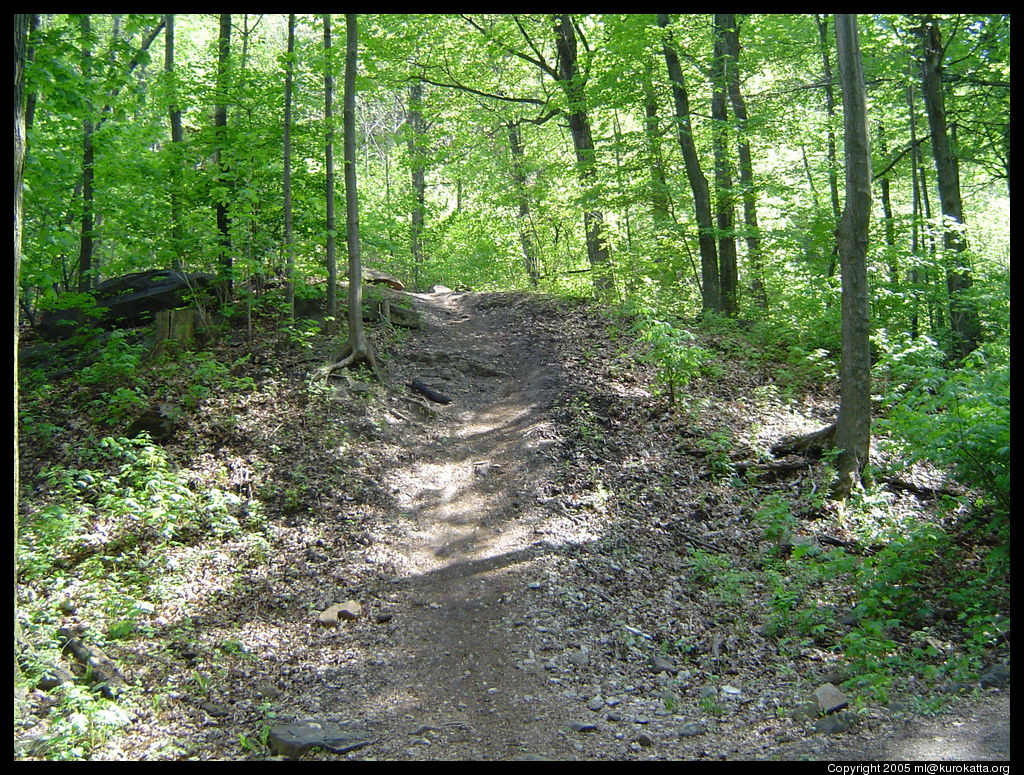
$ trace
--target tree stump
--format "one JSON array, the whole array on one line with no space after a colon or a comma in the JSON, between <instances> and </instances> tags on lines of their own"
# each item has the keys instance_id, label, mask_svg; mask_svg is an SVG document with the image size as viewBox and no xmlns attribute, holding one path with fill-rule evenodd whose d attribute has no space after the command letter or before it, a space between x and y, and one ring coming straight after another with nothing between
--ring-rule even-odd
<instances>
[{"instance_id":1,"label":"tree stump","mask_svg":"<svg viewBox=\"0 0 1024 775\"><path fill-rule=\"evenodd\" d=\"M165 310L158 312L155 319L156 327L155 337L152 354L158 356L164 353L168 347L168 343L172 343L178 351L188 351L192 346L194 339L197 310L189 308L185 309Z\"/></svg>"}]
</instances>

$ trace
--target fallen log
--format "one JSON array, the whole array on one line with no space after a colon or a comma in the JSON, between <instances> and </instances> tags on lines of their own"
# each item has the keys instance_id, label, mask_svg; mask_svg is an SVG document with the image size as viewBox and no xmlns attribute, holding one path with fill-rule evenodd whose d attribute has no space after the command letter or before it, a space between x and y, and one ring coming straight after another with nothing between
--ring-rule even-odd
<instances>
[{"instance_id":1,"label":"fallen log","mask_svg":"<svg viewBox=\"0 0 1024 775\"><path fill-rule=\"evenodd\" d=\"M967 494L964 490L945 487L923 487L896 477L883 475L878 477L879 481L883 482L889 490L909 492L919 498L935 500L940 496L958 497Z\"/></svg>"},{"instance_id":2,"label":"fallen log","mask_svg":"<svg viewBox=\"0 0 1024 775\"><path fill-rule=\"evenodd\" d=\"M99 647L86 644L69 628L64 627L59 630L58 634L62 642L62 649L73 656L85 670L86 675L103 696L109 699L115 698L128 684L113 661L103 653Z\"/></svg>"},{"instance_id":3,"label":"fallen log","mask_svg":"<svg viewBox=\"0 0 1024 775\"><path fill-rule=\"evenodd\" d=\"M418 379L414 379L409 385L410 388L420 393L430 400L434 402L446 405L452 403L452 399L448 396L435 390L428 386Z\"/></svg>"}]
</instances>

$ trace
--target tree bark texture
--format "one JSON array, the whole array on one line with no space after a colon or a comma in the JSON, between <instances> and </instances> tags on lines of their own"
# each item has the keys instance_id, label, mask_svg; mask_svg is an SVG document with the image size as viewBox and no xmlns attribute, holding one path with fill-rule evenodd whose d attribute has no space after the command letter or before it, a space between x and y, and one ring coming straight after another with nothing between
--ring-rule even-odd
<instances>
[{"instance_id":1,"label":"tree bark texture","mask_svg":"<svg viewBox=\"0 0 1024 775\"><path fill-rule=\"evenodd\" d=\"M356 14L346 14L346 62L344 80L343 115L344 131L344 153L348 263L348 339L347 352L342 362L348 367L364 361L376 369L376 361L366 336L362 315L362 273L356 168L356 140L355 131L356 77L358 54L358 31Z\"/></svg>"},{"instance_id":2,"label":"tree bark texture","mask_svg":"<svg viewBox=\"0 0 1024 775\"><path fill-rule=\"evenodd\" d=\"M928 118L942 214L949 222L944 230L944 244L947 254L946 276L951 330L954 340L954 355L964 357L980 345L981 331L977 310L966 296L973 283L966 253L967 243L960 226L964 223L957 161L950 141L942 79L942 65L944 51L937 21L929 16L922 27L923 52L922 81L923 92Z\"/></svg>"},{"instance_id":3,"label":"tree bark texture","mask_svg":"<svg viewBox=\"0 0 1024 775\"><path fill-rule=\"evenodd\" d=\"M701 167L693 137L689 99L678 56L669 37L666 32L663 50L674 99L677 137L693 197L701 260L701 279L702 311L707 312L721 312L722 305L717 252L709 186ZM665 30L669 24L668 14L658 14L658 25Z\"/></svg>"},{"instance_id":4,"label":"tree bark texture","mask_svg":"<svg viewBox=\"0 0 1024 775\"><path fill-rule=\"evenodd\" d=\"M327 231L326 254L326 266L328 274L327 293L327 315L336 316L338 311L337 290L337 234L335 204L334 131L333 97L334 85L331 28L331 18L329 14L323 14L325 63L324 78L326 141L325 157L326 177L326 225Z\"/></svg>"},{"instance_id":5,"label":"tree bark texture","mask_svg":"<svg viewBox=\"0 0 1024 775\"><path fill-rule=\"evenodd\" d=\"M734 318L738 311L738 300L737 296L738 278L732 167L729 148L730 144L730 134L726 94L729 78L729 71L735 67L726 53L724 39L725 29L735 25L734 14L714 14L715 35L713 65L712 116L714 124L714 145L713 149L716 193L716 221L717 225L720 289L723 313Z\"/></svg>"},{"instance_id":6,"label":"tree bark texture","mask_svg":"<svg viewBox=\"0 0 1024 775\"><path fill-rule=\"evenodd\" d=\"M584 81L579 70L576 32L570 14L559 14L555 26L558 82L566 97L568 109L568 121L577 161L577 172L584 201L584 222L588 260L592 271L595 291L599 296L606 296L613 291L614 285L607 242L607 229L603 212L590 200L595 196L594 186L596 179L596 154L585 100Z\"/></svg>"},{"instance_id":7,"label":"tree bark texture","mask_svg":"<svg viewBox=\"0 0 1024 775\"><path fill-rule=\"evenodd\" d=\"M282 184L283 188L284 246L286 261L286 306L289 319L295 319L294 251L292 196L291 174L292 170L291 151L291 137L294 58L294 40L295 18L294 14L288 14L288 34L284 100L283 151L283 165Z\"/></svg>"},{"instance_id":8,"label":"tree bark texture","mask_svg":"<svg viewBox=\"0 0 1024 775\"><path fill-rule=\"evenodd\" d=\"M231 35L231 14L220 14L220 25L218 41L217 96L214 121L217 147L216 158L220 186L226 190L229 185L228 177L229 173L226 150L227 142L227 104L228 72ZM231 253L230 224L227 193L222 193L218 198L215 208L217 225L220 236L220 256L221 274L227 300L233 299L233 259Z\"/></svg>"},{"instance_id":9,"label":"tree bark texture","mask_svg":"<svg viewBox=\"0 0 1024 775\"><path fill-rule=\"evenodd\" d=\"M853 14L835 14L835 26L844 116L844 145L846 161L846 190L845 205L838 232L842 289L842 353L840 373L840 408L836 426L836 445L840 451L837 461L838 477L834 490L837 499L844 499L858 483L869 458L871 424L870 321L866 254L870 211L872 170L867 122L866 98L856 18Z\"/></svg>"},{"instance_id":10,"label":"tree bark texture","mask_svg":"<svg viewBox=\"0 0 1024 775\"><path fill-rule=\"evenodd\" d=\"M410 246L413 263L413 287L418 291L421 287L423 262L423 234L425 219L425 195L426 191L424 150L426 129L422 111L423 99L423 83L415 79L409 86L407 115L408 135L408 147L413 195L410 234Z\"/></svg>"}]
</instances>

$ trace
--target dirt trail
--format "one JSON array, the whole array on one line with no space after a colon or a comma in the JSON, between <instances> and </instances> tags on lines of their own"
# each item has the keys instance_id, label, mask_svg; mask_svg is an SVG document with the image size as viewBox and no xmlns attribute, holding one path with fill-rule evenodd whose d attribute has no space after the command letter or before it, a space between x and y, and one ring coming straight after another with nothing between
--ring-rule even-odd
<instances>
[{"instance_id":1,"label":"dirt trail","mask_svg":"<svg viewBox=\"0 0 1024 775\"><path fill-rule=\"evenodd\" d=\"M517 636L524 614L515 603L537 572L538 556L544 553L535 536L534 485L543 475L545 445L551 444L549 408L557 393L557 365L535 361L527 330L517 330L511 310L481 305L479 296L441 293L414 303L424 319L427 335L406 345L417 377L454 398L412 434L403 466L392 472L389 483L399 509L392 525L381 525L369 552L395 569L390 607L398 613L386 654L388 681L371 700L377 707L369 719L384 741L374 756L459 759L500 759L523 755L539 747L549 754L565 748L531 703L522 701L544 691L543 676L526 677L511 667L529 651Z\"/></svg>"},{"instance_id":2,"label":"dirt trail","mask_svg":"<svg viewBox=\"0 0 1024 775\"><path fill-rule=\"evenodd\" d=\"M564 578L566 572L604 562L604 557L588 557L586 530L563 532L553 527L561 514L545 494L557 477L560 437L554 407L570 388L569 369L534 318L517 309L515 295L433 294L410 297L425 322L422 330L403 344L391 382L405 385L415 377L453 398L453 403L402 427L404 454L386 478L398 511L373 529L365 558L390 576L376 590L366 590L387 632L353 631L351 680L322 698L335 717L363 724L376 743L350 756L357 758L451 760L564 759L674 759L1003 758L1008 752L1005 698L965 711L973 723L961 728L944 720L895 728L868 724L840 737L799 737L768 733L775 710L767 708L763 734L739 722L691 740L678 732L685 720L666 711L657 684L643 658L626 667L597 655L612 624L584 605L566 609L565 600L584 600L576 591L588 577ZM978 728L991 729L996 728L978 743ZM331 754L313 752L309 757L332 759ZM949 730L945 737L934 734L934 726Z\"/></svg>"}]
</instances>

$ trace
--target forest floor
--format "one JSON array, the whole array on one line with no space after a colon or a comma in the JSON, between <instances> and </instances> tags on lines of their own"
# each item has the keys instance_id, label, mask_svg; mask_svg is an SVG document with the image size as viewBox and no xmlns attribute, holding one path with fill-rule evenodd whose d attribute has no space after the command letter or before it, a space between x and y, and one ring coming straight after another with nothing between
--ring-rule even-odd
<instances>
[{"instance_id":1,"label":"forest floor","mask_svg":"<svg viewBox=\"0 0 1024 775\"><path fill-rule=\"evenodd\" d=\"M289 474L276 480L278 504L265 563L213 559L195 586L161 607L154 636L113 648L130 685L165 687L169 700L142 711L92 759L263 759L290 751L272 740L314 722L333 734L337 754L318 747L301 753L308 760L1009 760L1009 685L944 696L937 707L911 685L880 703L843 684L851 703L836 726L822 726L820 714L793 714L819 686L851 678L834 647L841 625L784 648L766 627L770 593L756 560L765 547L764 526L751 519L757 500L771 490L805 498L808 479L738 488L720 475L723 463L763 459L771 442L832 420L835 395L778 396L766 371L734 368L694 381L677 411L650 393L651 375L628 340L608 335L615 326L583 305L520 294L404 294L424 322L388 347L382 385L339 376L313 398L297 363L267 377L279 390L254 392L227 430L214 412L168 448L201 479L206 470L240 481L256 477L258 455L286 460ZM805 536L843 536L834 515L820 514ZM424 400L406 387L415 377L453 400L447 405ZM338 622L319 620L332 603L351 608Z\"/></svg>"}]
</instances>

